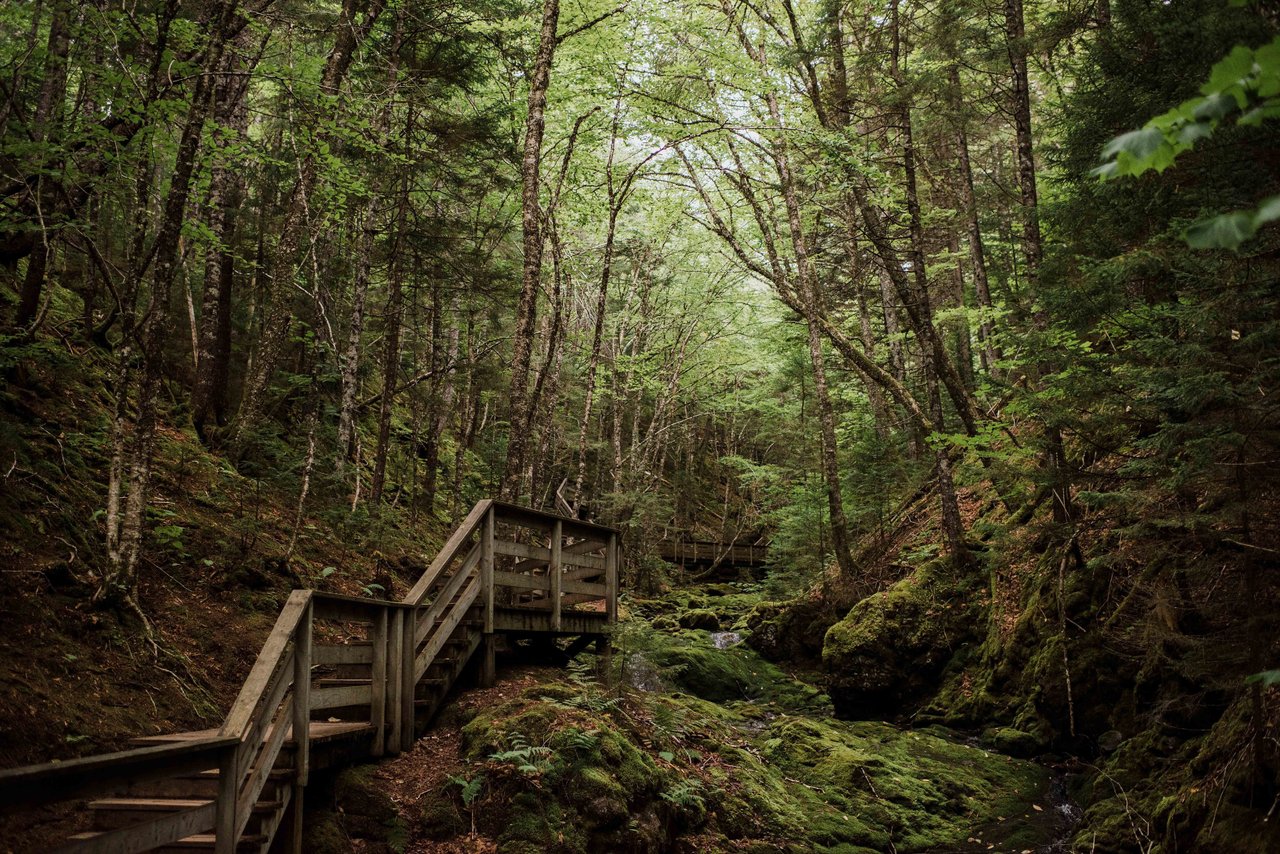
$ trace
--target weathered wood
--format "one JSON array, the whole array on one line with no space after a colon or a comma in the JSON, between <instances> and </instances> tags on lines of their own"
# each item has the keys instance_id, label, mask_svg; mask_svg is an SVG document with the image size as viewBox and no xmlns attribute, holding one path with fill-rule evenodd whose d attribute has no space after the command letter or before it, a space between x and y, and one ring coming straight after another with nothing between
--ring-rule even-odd
<instances>
[{"instance_id":1,"label":"weathered wood","mask_svg":"<svg viewBox=\"0 0 1280 854\"><path fill-rule=\"evenodd\" d=\"M344 644L342 645L314 645L312 651L312 665L357 664L372 664L374 653L372 645L362 644Z\"/></svg>"},{"instance_id":2,"label":"weathered wood","mask_svg":"<svg viewBox=\"0 0 1280 854\"><path fill-rule=\"evenodd\" d=\"M494 500L491 505L501 516L503 521L547 533L556 519L562 522L563 535L587 539L605 539L610 533L617 533L614 529L572 518Z\"/></svg>"},{"instance_id":3,"label":"weathered wood","mask_svg":"<svg viewBox=\"0 0 1280 854\"><path fill-rule=\"evenodd\" d=\"M125 827L96 834L89 838L72 841L56 849L53 854L128 854L149 850L173 843L183 838L212 828L215 816L215 804L211 800L197 807L161 815L157 818Z\"/></svg>"},{"instance_id":4,"label":"weathered wood","mask_svg":"<svg viewBox=\"0 0 1280 854\"><path fill-rule=\"evenodd\" d=\"M389 621L388 610L383 608L374 624L371 638L372 642L371 691L371 723L375 731L372 754L376 757L381 756L385 753L386 741L384 729L387 708ZM398 736L397 722L393 722L393 728Z\"/></svg>"},{"instance_id":5,"label":"weathered wood","mask_svg":"<svg viewBox=\"0 0 1280 854\"><path fill-rule=\"evenodd\" d=\"M240 782L238 771L238 753L234 746L223 751L219 764L218 794L215 804L215 821L213 829L215 836L215 854L233 854L236 846L236 816L237 794Z\"/></svg>"},{"instance_id":6,"label":"weathered wood","mask_svg":"<svg viewBox=\"0 0 1280 854\"><path fill-rule=\"evenodd\" d=\"M607 621L612 624L616 622L617 614L618 580L618 553L619 545L617 533L610 532L608 540L608 546L606 552L606 609Z\"/></svg>"},{"instance_id":7,"label":"weathered wood","mask_svg":"<svg viewBox=\"0 0 1280 854\"><path fill-rule=\"evenodd\" d=\"M475 568L479 565L483 549L481 544L477 543L443 589L425 612L419 623L415 637L415 645L420 645L435 622L439 619L466 582L475 576Z\"/></svg>"},{"instance_id":8,"label":"weathered wood","mask_svg":"<svg viewBox=\"0 0 1280 854\"><path fill-rule=\"evenodd\" d=\"M550 560L551 554L550 549L502 539L495 539L494 546L495 553L519 557L532 560L544 566Z\"/></svg>"},{"instance_id":9,"label":"weathered wood","mask_svg":"<svg viewBox=\"0 0 1280 854\"><path fill-rule=\"evenodd\" d=\"M305 614L312 592L308 590L296 590L291 593L268 638L257 658L220 731L222 735L241 736L248 730L258 705L272 678L279 668L299 623Z\"/></svg>"},{"instance_id":10,"label":"weathered wood","mask_svg":"<svg viewBox=\"0 0 1280 854\"><path fill-rule=\"evenodd\" d=\"M484 596L484 624L486 633L491 633L493 625L494 599L494 572L495 510L491 507L486 517L484 529L482 533L481 578L481 589Z\"/></svg>"},{"instance_id":11,"label":"weathered wood","mask_svg":"<svg viewBox=\"0 0 1280 854\"><path fill-rule=\"evenodd\" d=\"M217 854L231 854L255 815L268 846L291 803L294 821L284 843L286 850L301 845L294 835L312 762L312 745L324 745L314 762L316 768L407 749L413 742L415 686L464 623L485 629L466 636L458 655L439 662L445 666L427 681L445 691L469 656L483 646L482 681L491 684L495 674L496 631L596 637L616 614L618 533L602 526L491 501L478 502L402 602L385 602L298 590L291 593L220 729L151 737L159 745L98 757L0 772L0 805L39 803L125 789L130 785L200 771L212 780L174 791L217 795L197 810L179 808L188 802L179 797L148 807L139 798L120 802L157 810L178 803L178 811L147 822L75 840L75 851L140 851L211 831L199 844L213 844ZM370 624L370 641L339 645L313 645L313 624L317 621ZM498 608L493 592L498 585L551 593L538 608ZM369 665L370 680L310 679L314 665ZM312 710L369 705L369 722L309 721ZM547 549L496 537L499 525L551 533ZM568 609L574 602L604 598L612 604L609 613ZM494 560L497 553L515 556L517 572L496 572ZM428 606L418 607L450 566L457 568ZM274 769L287 743L294 747L289 769ZM258 800L268 782L275 780L279 794L267 802ZM116 820L133 818L115 806ZM545 567L544 576L526 573ZM475 540L459 562L464 546ZM474 617L477 603L484 619Z\"/></svg>"},{"instance_id":12,"label":"weathered wood","mask_svg":"<svg viewBox=\"0 0 1280 854\"><path fill-rule=\"evenodd\" d=\"M416 636L418 620L417 610L405 610L399 627L401 641L396 648L400 654L398 671L400 675L400 685L398 693L399 705L400 736L399 747L403 752L410 749L416 736L414 704L415 685L418 675L416 671Z\"/></svg>"},{"instance_id":13,"label":"weathered wood","mask_svg":"<svg viewBox=\"0 0 1280 854\"><path fill-rule=\"evenodd\" d=\"M481 522L489 518L494 502L487 500L482 500L476 504L468 515L446 542L427 570L411 589L403 601L412 604L420 604L428 591L444 570L456 556L465 542L473 535Z\"/></svg>"},{"instance_id":14,"label":"weathered wood","mask_svg":"<svg viewBox=\"0 0 1280 854\"><path fill-rule=\"evenodd\" d=\"M464 617L471 605L480 594L481 586L481 578L473 578L460 595L457 602L436 626L433 633L421 652L417 654L414 670L415 682L420 679Z\"/></svg>"},{"instance_id":15,"label":"weathered wood","mask_svg":"<svg viewBox=\"0 0 1280 854\"><path fill-rule=\"evenodd\" d=\"M0 809L7 811L12 808L115 791L132 783L166 778L216 767L228 749L234 749L239 740L215 735L198 739L0 771Z\"/></svg>"},{"instance_id":16,"label":"weathered wood","mask_svg":"<svg viewBox=\"0 0 1280 854\"><path fill-rule=\"evenodd\" d=\"M601 551L607 547L607 542L602 539L592 539L588 540L581 540L562 547L562 558L568 562L576 560L578 556L588 556L597 551ZM532 569L547 565L548 560L529 559L515 563L514 572L526 572Z\"/></svg>"},{"instance_id":17,"label":"weathered wood","mask_svg":"<svg viewBox=\"0 0 1280 854\"><path fill-rule=\"evenodd\" d=\"M306 731L309 725L311 675L312 623L313 605L309 603L307 613L303 616L296 631L294 655L293 690L293 715L292 724L295 731ZM303 738L298 741L295 757L296 784L303 787L308 783L309 763L309 739Z\"/></svg>"},{"instance_id":18,"label":"weathered wood","mask_svg":"<svg viewBox=\"0 0 1280 854\"><path fill-rule=\"evenodd\" d=\"M253 814L254 806L258 801L288 734L292 729L292 697L273 719L270 732L256 761L252 767L243 788L238 797L236 811L236 840L242 834ZM300 739L295 739L299 750L306 741L307 734Z\"/></svg>"},{"instance_id":19,"label":"weathered wood","mask_svg":"<svg viewBox=\"0 0 1280 854\"><path fill-rule=\"evenodd\" d=\"M370 685L362 685L326 688L319 688L312 692L311 708L314 712L328 709L370 704L372 695Z\"/></svg>"},{"instance_id":20,"label":"weathered wood","mask_svg":"<svg viewBox=\"0 0 1280 854\"><path fill-rule=\"evenodd\" d=\"M561 631L561 596L563 591L562 542L562 522L558 519L554 524L551 537L549 573L551 578L552 620L552 631Z\"/></svg>"},{"instance_id":21,"label":"weathered wood","mask_svg":"<svg viewBox=\"0 0 1280 854\"><path fill-rule=\"evenodd\" d=\"M482 644L482 655L481 686L485 688L493 687L496 676L496 636L487 632L483 637Z\"/></svg>"}]
</instances>

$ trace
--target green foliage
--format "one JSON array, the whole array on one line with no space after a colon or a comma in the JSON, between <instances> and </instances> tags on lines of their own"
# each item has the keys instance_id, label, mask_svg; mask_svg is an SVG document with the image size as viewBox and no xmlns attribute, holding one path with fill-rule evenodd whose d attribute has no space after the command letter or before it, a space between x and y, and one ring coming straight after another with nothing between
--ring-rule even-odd
<instances>
[{"instance_id":1,"label":"green foliage","mask_svg":"<svg viewBox=\"0 0 1280 854\"><path fill-rule=\"evenodd\" d=\"M1126 176L1138 176L1150 170L1160 173L1173 164L1177 157L1203 140L1211 138L1225 119L1234 119L1238 126L1247 127L1280 117L1280 36L1256 50L1241 46L1236 47L1213 67L1200 95L1148 121L1144 127L1115 137L1101 150L1105 163L1093 172L1104 179ZM1280 218L1280 199L1279 195L1267 198L1252 210L1230 212L1196 222L1186 230L1187 244L1196 249L1235 249L1255 235L1261 226Z\"/></svg>"}]
</instances>

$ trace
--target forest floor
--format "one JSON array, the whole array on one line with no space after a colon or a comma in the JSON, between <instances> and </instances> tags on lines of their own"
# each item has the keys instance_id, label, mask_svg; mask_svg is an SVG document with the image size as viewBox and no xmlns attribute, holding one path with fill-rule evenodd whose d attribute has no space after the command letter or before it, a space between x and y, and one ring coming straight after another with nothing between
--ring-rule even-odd
<instances>
[{"instance_id":1,"label":"forest floor","mask_svg":"<svg viewBox=\"0 0 1280 854\"><path fill-rule=\"evenodd\" d=\"M1046 767L999 753L974 737L937 727L913 729L881 721L836 721L828 698L801 673L789 673L765 661L743 642L748 614L762 597L756 584L680 588L658 600L632 600L618 631L614 670L598 674L589 654L568 668L521 663L516 650L493 688L460 691L413 750L380 764L349 770L318 789L308 833L307 851L447 852L624 851L737 852L1051 852L1068 833L1076 812L1063 799L1061 781Z\"/></svg>"}]
</instances>

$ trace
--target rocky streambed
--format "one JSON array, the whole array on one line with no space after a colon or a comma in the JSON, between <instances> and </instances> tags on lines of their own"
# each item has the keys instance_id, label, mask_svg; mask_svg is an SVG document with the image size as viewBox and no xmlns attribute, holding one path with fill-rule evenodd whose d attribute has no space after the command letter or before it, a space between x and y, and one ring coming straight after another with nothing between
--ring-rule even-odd
<instances>
[{"instance_id":1,"label":"rocky streambed","mask_svg":"<svg viewBox=\"0 0 1280 854\"><path fill-rule=\"evenodd\" d=\"M618 629L615 673L596 674L587 659L567 670L545 667L510 670L494 690L465 692L413 752L373 770L346 772L330 813L314 818L310 850L325 854L331 850L558 852L668 851L829 852L1045 852L1067 836L1072 815L1060 781L1050 770L938 727L910 729L879 721L838 721L828 697L814 684L766 661L742 641L747 594L709 619L684 602L642 603ZM378 803L377 821L360 820L357 814Z\"/></svg>"}]
</instances>

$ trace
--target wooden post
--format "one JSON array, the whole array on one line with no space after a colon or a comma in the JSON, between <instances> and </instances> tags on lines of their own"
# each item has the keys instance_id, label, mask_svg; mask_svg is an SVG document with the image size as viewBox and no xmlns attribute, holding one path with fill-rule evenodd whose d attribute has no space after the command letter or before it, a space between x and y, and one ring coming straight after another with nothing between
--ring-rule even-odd
<instances>
[{"instance_id":1,"label":"wooden post","mask_svg":"<svg viewBox=\"0 0 1280 854\"><path fill-rule=\"evenodd\" d=\"M562 534L562 522L557 519L553 525L551 535L549 569L551 588L551 627L553 632L559 632L561 628L562 571L561 560Z\"/></svg>"},{"instance_id":2,"label":"wooden post","mask_svg":"<svg viewBox=\"0 0 1280 854\"><path fill-rule=\"evenodd\" d=\"M416 737L416 723L415 700L417 677L416 668L417 652L416 643L418 619L418 612L416 608L397 609L400 616L399 621L402 637L399 647L401 656L399 669L400 683L400 709L398 716L401 722L401 732L400 749L405 751L410 750Z\"/></svg>"},{"instance_id":3,"label":"wooden post","mask_svg":"<svg viewBox=\"0 0 1280 854\"><path fill-rule=\"evenodd\" d=\"M605 557L606 609L607 622L611 624L615 623L617 618L617 606L619 579L618 538L616 533L610 533Z\"/></svg>"},{"instance_id":4,"label":"wooden post","mask_svg":"<svg viewBox=\"0 0 1280 854\"><path fill-rule=\"evenodd\" d=\"M299 786L294 789L290 806L290 824L289 829L290 837L287 844L287 851L291 854L303 854L304 804L304 797L305 787Z\"/></svg>"},{"instance_id":5,"label":"wooden post","mask_svg":"<svg viewBox=\"0 0 1280 854\"><path fill-rule=\"evenodd\" d=\"M372 652L371 681L371 699L370 720L374 730L374 737L371 752L374 757L383 756L389 738L386 730L388 695L388 609L384 607L379 609L371 634ZM396 711L393 707L392 720ZM394 662L393 667L398 666L398 662Z\"/></svg>"},{"instance_id":6,"label":"wooden post","mask_svg":"<svg viewBox=\"0 0 1280 854\"><path fill-rule=\"evenodd\" d=\"M293 690L293 733L295 744L296 797L300 798L300 788L307 785L309 774L309 737L312 642L312 628L314 605L309 602L299 622L295 636Z\"/></svg>"},{"instance_id":7,"label":"wooden post","mask_svg":"<svg viewBox=\"0 0 1280 854\"><path fill-rule=\"evenodd\" d=\"M495 539L495 510L491 507L487 512L481 540L481 593L484 598L484 631L486 635L492 633L494 622L494 561Z\"/></svg>"},{"instance_id":8,"label":"wooden post","mask_svg":"<svg viewBox=\"0 0 1280 854\"><path fill-rule=\"evenodd\" d=\"M391 621L390 630L386 638L389 648L384 651L383 674L385 678L388 672L396 675L386 680L383 698L383 715L388 704L392 710L389 733L386 738L386 743L391 753L395 755L399 753L404 742L403 738L404 720L402 699L404 680L400 677L400 669L403 665L404 619L404 609L396 609ZM382 736L375 732L375 745ZM375 684L378 677L374 674Z\"/></svg>"},{"instance_id":9,"label":"wooden post","mask_svg":"<svg viewBox=\"0 0 1280 854\"><path fill-rule=\"evenodd\" d=\"M484 633L482 641L482 661L481 684L483 688L492 687L496 680L496 636L491 633Z\"/></svg>"},{"instance_id":10,"label":"wooden post","mask_svg":"<svg viewBox=\"0 0 1280 854\"><path fill-rule=\"evenodd\" d=\"M220 757L218 795L215 808L215 854L233 854L236 849L236 810L239 788L238 759L239 745L234 744L224 749Z\"/></svg>"}]
</instances>

